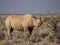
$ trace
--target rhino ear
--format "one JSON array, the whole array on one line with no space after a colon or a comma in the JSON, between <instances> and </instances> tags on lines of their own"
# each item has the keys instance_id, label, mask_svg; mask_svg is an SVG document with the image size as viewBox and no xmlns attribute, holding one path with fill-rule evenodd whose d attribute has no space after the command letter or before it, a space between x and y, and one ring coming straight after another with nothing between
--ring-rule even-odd
<instances>
[{"instance_id":1,"label":"rhino ear","mask_svg":"<svg viewBox=\"0 0 60 45\"><path fill-rule=\"evenodd\" d=\"M32 19L33 17L36 21L37 17L36 16L32 16Z\"/></svg>"},{"instance_id":2,"label":"rhino ear","mask_svg":"<svg viewBox=\"0 0 60 45\"><path fill-rule=\"evenodd\" d=\"M35 18L35 16L32 16L32 18Z\"/></svg>"}]
</instances>

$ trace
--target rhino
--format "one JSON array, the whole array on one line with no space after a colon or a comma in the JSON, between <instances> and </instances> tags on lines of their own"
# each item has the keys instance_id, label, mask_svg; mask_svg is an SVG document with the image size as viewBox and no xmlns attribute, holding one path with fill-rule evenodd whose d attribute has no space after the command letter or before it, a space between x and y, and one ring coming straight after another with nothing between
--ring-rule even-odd
<instances>
[{"instance_id":1,"label":"rhino","mask_svg":"<svg viewBox=\"0 0 60 45\"><path fill-rule=\"evenodd\" d=\"M28 30L30 31L30 33L31 35L31 30L30 30L29 29L31 28L28 29L28 27L37 27L40 26L41 22L40 18L34 18L33 15L29 14L24 14L26 15L11 15L7 17L5 21L5 25L7 30L5 31L7 31L7 35L10 36L11 36L11 34L13 30L24 31L24 32L28 31Z\"/></svg>"}]
</instances>

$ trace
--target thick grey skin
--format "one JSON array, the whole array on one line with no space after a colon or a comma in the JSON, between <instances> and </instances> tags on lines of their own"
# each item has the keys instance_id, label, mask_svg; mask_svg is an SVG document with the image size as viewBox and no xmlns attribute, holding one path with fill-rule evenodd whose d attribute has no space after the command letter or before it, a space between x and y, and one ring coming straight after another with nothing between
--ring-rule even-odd
<instances>
[{"instance_id":1,"label":"thick grey skin","mask_svg":"<svg viewBox=\"0 0 60 45\"><path fill-rule=\"evenodd\" d=\"M25 29L23 31L25 32L29 29L26 27L33 26L39 26L41 22L39 18L35 19L36 18L33 18L31 14L27 14L25 15L21 15L17 16L17 15L12 16L8 16L6 20L5 19L5 24L7 31L7 35L10 36L11 36L11 32L10 31L11 27L15 30L22 30L23 27Z\"/></svg>"}]
</instances>

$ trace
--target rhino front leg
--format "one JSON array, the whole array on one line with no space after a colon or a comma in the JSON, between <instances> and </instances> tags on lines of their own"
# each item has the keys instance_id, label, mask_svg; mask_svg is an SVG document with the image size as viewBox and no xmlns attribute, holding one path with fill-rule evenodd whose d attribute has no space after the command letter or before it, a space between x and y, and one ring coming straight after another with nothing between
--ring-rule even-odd
<instances>
[{"instance_id":1,"label":"rhino front leg","mask_svg":"<svg viewBox=\"0 0 60 45\"><path fill-rule=\"evenodd\" d=\"M27 32L28 34L29 32L27 27L24 27L24 33L23 33L26 37Z\"/></svg>"},{"instance_id":2,"label":"rhino front leg","mask_svg":"<svg viewBox=\"0 0 60 45\"><path fill-rule=\"evenodd\" d=\"M27 32L28 30L28 28L26 27L24 27L24 32Z\"/></svg>"}]
</instances>

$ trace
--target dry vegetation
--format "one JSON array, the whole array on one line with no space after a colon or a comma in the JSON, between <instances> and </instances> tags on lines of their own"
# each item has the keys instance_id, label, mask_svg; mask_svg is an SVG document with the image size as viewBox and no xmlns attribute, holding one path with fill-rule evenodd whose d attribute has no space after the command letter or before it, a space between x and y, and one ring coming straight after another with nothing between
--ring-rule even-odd
<instances>
[{"instance_id":1,"label":"dry vegetation","mask_svg":"<svg viewBox=\"0 0 60 45\"><path fill-rule=\"evenodd\" d=\"M41 16L41 19L42 23L40 27L34 27L31 35L28 33L25 35L23 35L23 32L19 31L13 31L12 36L13 37L9 37L7 40L5 37L6 32L5 23L4 25L5 18L9 15L0 15L0 45L60 45L60 15L56 15L58 14L54 15L35 15L37 16Z\"/></svg>"}]
</instances>

